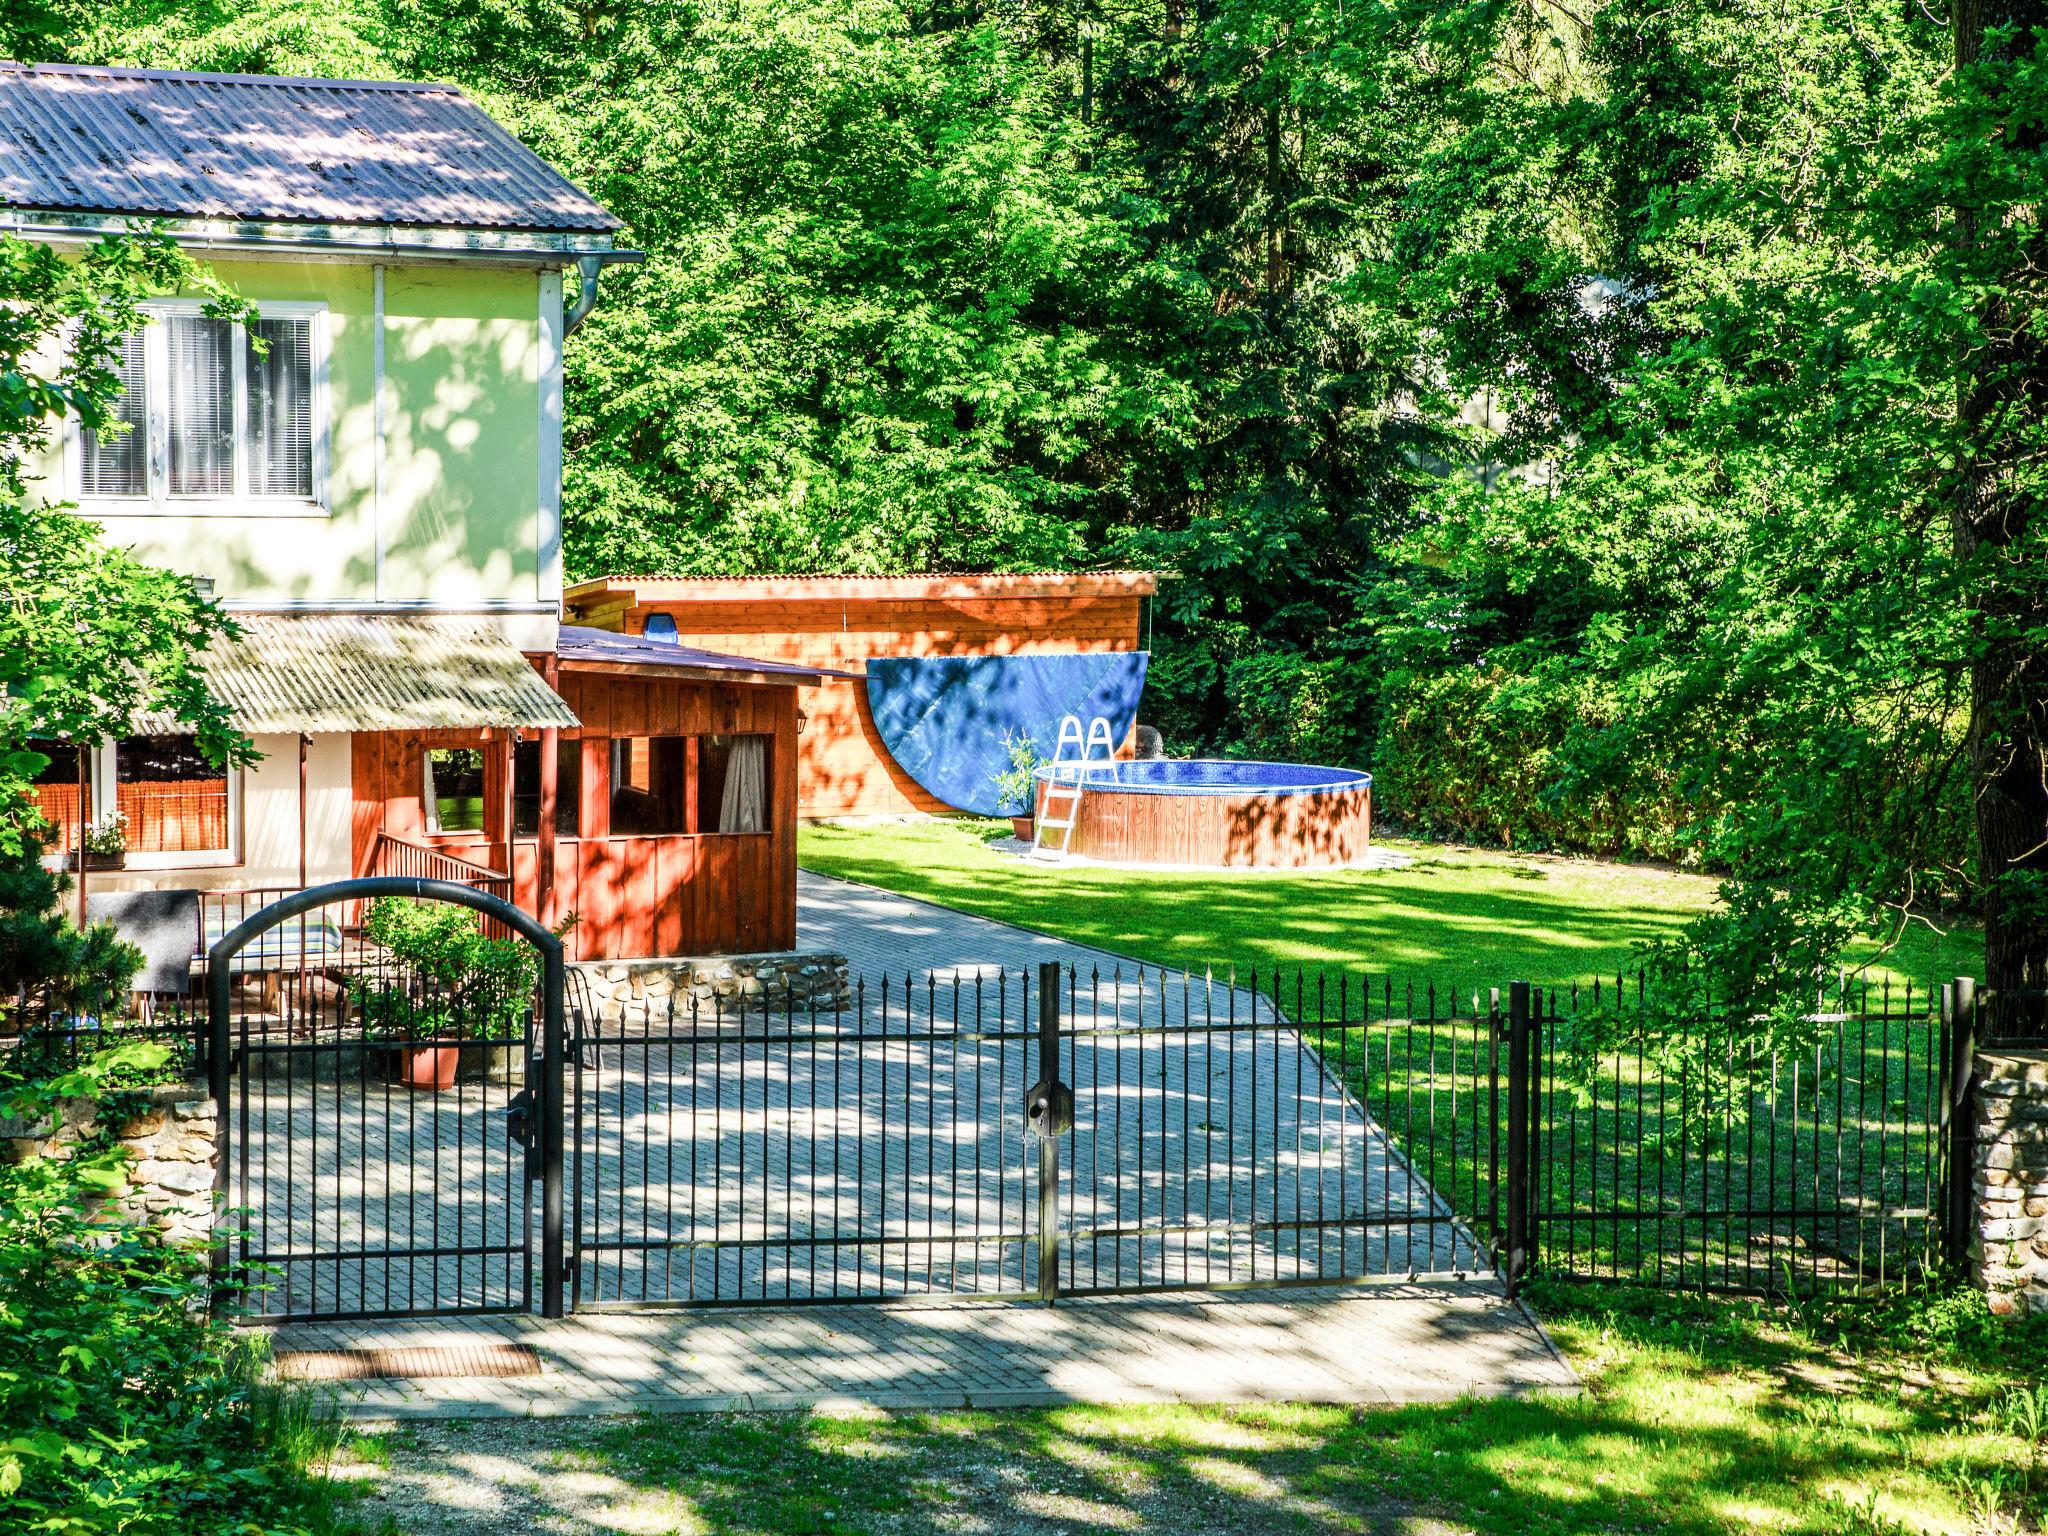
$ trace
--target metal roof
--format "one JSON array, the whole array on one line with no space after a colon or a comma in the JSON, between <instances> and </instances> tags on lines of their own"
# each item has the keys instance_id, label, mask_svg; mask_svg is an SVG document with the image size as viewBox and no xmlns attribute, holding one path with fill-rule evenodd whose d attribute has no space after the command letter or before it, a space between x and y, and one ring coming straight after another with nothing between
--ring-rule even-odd
<instances>
[{"instance_id":1,"label":"metal roof","mask_svg":"<svg viewBox=\"0 0 2048 1536\"><path fill-rule=\"evenodd\" d=\"M1156 593L1162 573L1136 570L996 573L928 573L893 576L835 575L831 574L682 577L611 575L572 584L563 593L567 603L589 603L606 595L625 596L637 602L842 601L1018 599L1095 596L1144 596Z\"/></svg>"},{"instance_id":2,"label":"metal roof","mask_svg":"<svg viewBox=\"0 0 2048 1536\"><path fill-rule=\"evenodd\" d=\"M324 614L244 616L240 641L218 641L201 662L211 690L229 707L236 725L247 732L326 733L404 729L537 727L574 728L581 722L514 645L472 619ZM166 715L139 716L133 727L140 733L175 733L185 728Z\"/></svg>"},{"instance_id":3,"label":"metal roof","mask_svg":"<svg viewBox=\"0 0 2048 1536\"><path fill-rule=\"evenodd\" d=\"M682 673L715 674L735 680L795 684L816 684L832 678L858 680L862 675L825 668L783 663L699 649L654 637L631 635L589 627L564 624L559 627L558 657L567 668L660 668Z\"/></svg>"},{"instance_id":4,"label":"metal roof","mask_svg":"<svg viewBox=\"0 0 2048 1536\"><path fill-rule=\"evenodd\" d=\"M490 118L456 88L448 85L308 79L0 62L0 205L24 209L181 217L565 232L613 231L619 222Z\"/></svg>"}]
</instances>

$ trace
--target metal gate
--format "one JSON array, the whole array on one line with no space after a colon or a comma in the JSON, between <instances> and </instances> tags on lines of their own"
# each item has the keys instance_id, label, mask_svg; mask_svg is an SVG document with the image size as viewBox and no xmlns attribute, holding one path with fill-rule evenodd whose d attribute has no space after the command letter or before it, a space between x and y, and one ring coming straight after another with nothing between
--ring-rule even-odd
<instances>
[{"instance_id":1,"label":"metal gate","mask_svg":"<svg viewBox=\"0 0 2048 1536\"><path fill-rule=\"evenodd\" d=\"M214 1250L219 1299L250 1319L282 1321L541 1310L561 1315L561 1210L560 1105L563 959L559 939L495 896L453 882L367 877L290 894L265 905L213 944L208 953L209 1070L222 1121L217 1185L231 1236ZM540 980L533 996L499 996L420 967L403 965L345 923L355 905L394 896L471 908L535 946ZM542 1261L536 1286L536 1214Z\"/></svg>"},{"instance_id":2,"label":"metal gate","mask_svg":"<svg viewBox=\"0 0 2048 1536\"><path fill-rule=\"evenodd\" d=\"M570 1151L572 1304L579 1307L872 1301L909 1297L1035 1298L1177 1289L1222 1289L1468 1274L1493 1267L1493 1238L1461 1220L1439 1190L1438 1178L1491 1194L1500 1138L1486 1072L1494 1032L1485 1020L1462 1021L1477 1052L1438 1051L1436 1033L1350 1019L1359 998L1325 999L1324 1024L1304 1029L1304 1008L1241 986L1081 975L1050 963L1038 973L862 986L839 1008L687 1001L603 1017L573 1009ZM1456 1167L1415 1167L1367 1101L1378 1092L1423 1145L1473 1153Z\"/></svg>"}]
</instances>

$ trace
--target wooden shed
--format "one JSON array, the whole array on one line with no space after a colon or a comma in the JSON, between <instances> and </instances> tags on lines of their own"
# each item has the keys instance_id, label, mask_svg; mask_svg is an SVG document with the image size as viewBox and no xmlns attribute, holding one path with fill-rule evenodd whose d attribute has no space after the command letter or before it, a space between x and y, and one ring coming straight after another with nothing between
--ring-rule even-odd
<instances>
[{"instance_id":1,"label":"wooden shed","mask_svg":"<svg viewBox=\"0 0 2048 1536\"><path fill-rule=\"evenodd\" d=\"M789 665L854 674L799 689L798 814L807 818L949 811L895 764L876 731L865 684L857 678L872 657L983 656L1138 650L1144 646L1148 604L1159 579L1149 572L1077 573L712 578L610 577L578 583L564 591L564 615L570 622L636 635L652 631L682 644Z\"/></svg>"},{"instance_id":2,"label":"wooden shed","mask_svg":"<svg viewBox=\"0 0 2048 1536\"><path fill-rule=\"evenodd\" d=\"M790 949L796 943L795 778L799 684L824 684L827 672L563 626L557 652L526 658L573 712L574 727L524 731L447 729L358 732L352 738L353 865L357 873L422 874L486 884L551 925L574 914L565 942L572 960L608 960Z\"/></svg>"}]
</instances>

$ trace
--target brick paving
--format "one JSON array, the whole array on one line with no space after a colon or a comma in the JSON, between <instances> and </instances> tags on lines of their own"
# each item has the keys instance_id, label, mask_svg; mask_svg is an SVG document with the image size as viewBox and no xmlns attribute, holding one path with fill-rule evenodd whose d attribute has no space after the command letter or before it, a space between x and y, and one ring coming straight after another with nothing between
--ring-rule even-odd
<instances>
[{"instance_id":1,"label":"brick paving","mask_svg":"<svg viewBox=\"0 0 2048 1536\"><path fill-rule=\"evenodd\" d=\"M806 873L799 892L803 944L839 950L870 983L842 1013L631 1021L584 1042L571 1079L569 1204L581 1241L573 1294L577 1304L1040 1293L1038 1150L1019 1113L1038 1066L1026 999L1035 962L1057 956L1075 969L1060 1071L1076 1092L1075 1127L1059 1143L1063 1286L1091 1290L1340 1277L1474 1273L1483 1259L1451 1213L1265 1001L1244 990L1160 974L1014 927ZM530 1306L536 1193L504 1128L514 1086L484 1083L423 1095L381 1080L351 1047L296 1048L251 1085L237 1164L262 1312L293 1316Z\"/></svg>"},{"instance_id":2,"label":"brick paving","mask_svg":"<svg viewBox=\"0 0 2048 1536\"><path fill-rule=\"evenodd\" d=\"M1436 1284L1093 1299L1045 1306L988 1302L899 1302L890 1305L583 1314L556 1324L530 1317L287 1325L276 1332L278 1351L460 1347L482 1339L528 1344L543 1362L538 1376L345 1381L333 1386L341 1410L356 1422L418 1418L558 1416L644 1412L1009 1408L1073 1402L1206 1402L1291 1401L1386 1404L1575 1390L1574 1378L1536 1324L1489 1283Z\"/></svg>"},{"instance_id":3,"label":"brick paving","mask_svg":"<svg viewBox=\"0 0 2048 1536\"><path fill-rule=\"evenodd\" d=\"M270 1258L269 1310L301 1314L499 1306L515 1316L287 1326L279 1349L430 1348L514 1338L541 1350L543 1376L518 1382L380 1382L356 1392L361 1412L531 1412L830 1403L1244 1395L1367 1401L1568 1384L1541 1334L1487 1282L1063 1302L1058 1308L984 1300L1039 1292L1038 1148L1018 1113L1037 1063L1020 996L1037 961L1058 957L1078 971L1061 1074L1077 1088L1076 1125L1059 1143L1062 1287L1095 1290L1483 1272L1483 1257L1447 1208L1266 1003L1238 989L1177 980L1037 934L806 872L800 882L800 945L846 953L855 974L898 977L838 1016L714 1021L680 1042L632 1022L578 1052L570 1173L583 1250L572 1291L579 1305L894 1298L892 1306L638 1314L584 1310L565 1324L534 1320L521 1239L533 1241L538 1196L504 1134L505 1084L423 1095L372 1082L337 1056L319 1081L267 1079L251 1100L247 1194L254 1251Z\"/></svg>"}]
</instances>

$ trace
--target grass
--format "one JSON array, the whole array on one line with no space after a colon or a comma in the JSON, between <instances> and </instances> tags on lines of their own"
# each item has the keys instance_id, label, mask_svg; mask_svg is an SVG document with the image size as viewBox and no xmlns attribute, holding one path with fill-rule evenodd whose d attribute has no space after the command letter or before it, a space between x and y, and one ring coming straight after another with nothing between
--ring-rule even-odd
<instances>
[{"instance_id":1,"label":"grass","mask_svg":"<svg viewBox=\"0 0 2048 1536\"><path fill-rule=\"evenodd\" d=\"M1435 980L1466 991L1518 978L1559 985L1615 976L1637 943L1671 935L1717 900L1714 880L1668 868L1517 854L1381 839L1377 846L1410 856L1407 867L1319 874L1142 872L1090 866L1052 867L1028 863L989 846L1010 832L1006 821L934 820L863 825L813 825L799 832L799 863L818 872L874 885L1170 967L1331 966ZM1940 934L1916 926L1875 966L1872 975L1919 985L1979 970L1982 940L1968 928Z\"/></svg>"},{"instance_id":2,"label":"grass","mask_svg":"<svg viewBox=\"0 0 2048 1536\"><path fill-rule=\"evenodd\" d=\"M1140 1532L1273 1533L1683 1533L1990 1533L2037 1528L2047 1494L2038 1422L2009 1383L2048 1363L2048 1334L1994 1324L1971 1298L1801 1313L1581 1286L1536 1292L1552 1330L1587 1384L1582 1397L1479 1401L1385 1409L1274 1405L1226 1408L1078 1406L996 1413L686 1416L540 1424L421 1426L377 1441L359 1475L380 1485L380 1506L419 1512L423 1487L495 1524L398 1519L394 1528L429 1533L519 1528L706 1533ZM513 1466L518 1478L490 1491L450 1483L451 1469Z\"/></svg>"}]
</instances>

